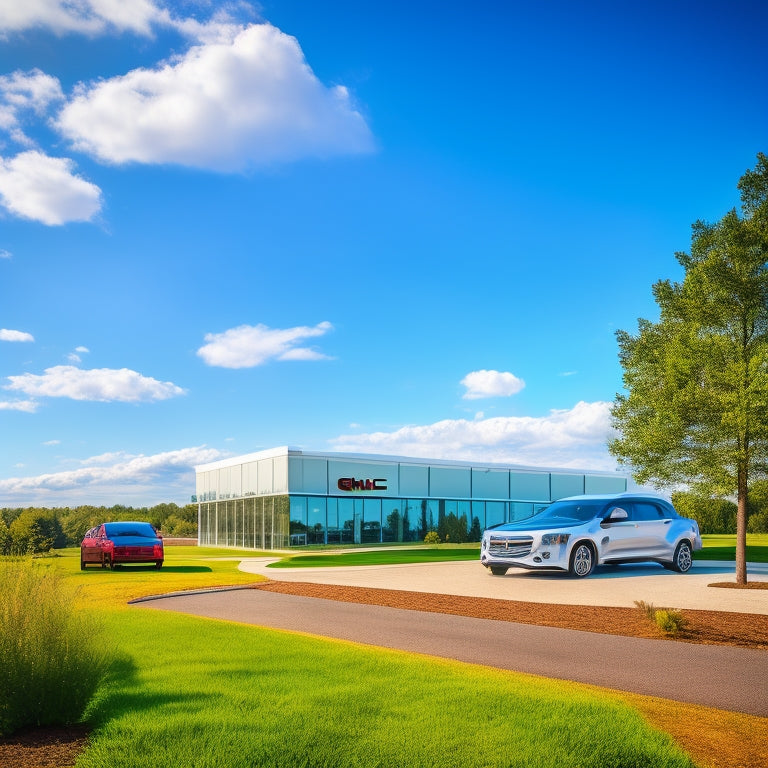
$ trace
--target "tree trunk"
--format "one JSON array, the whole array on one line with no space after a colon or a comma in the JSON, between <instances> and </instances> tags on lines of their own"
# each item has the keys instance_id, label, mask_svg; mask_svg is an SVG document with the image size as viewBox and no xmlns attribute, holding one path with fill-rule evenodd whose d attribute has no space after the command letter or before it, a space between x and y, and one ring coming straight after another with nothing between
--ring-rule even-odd
<instances>
[{"instance_id":1,"label":"tree trunk","mask_svg":"<svg viewBox=\"0 0 768 768\"><path fill-rule=\"evenodd\" d=\"M742 585L747 584L746 538L747 522L747 504L748 498L747 471L743 468L739 468L738 475L737 515L736 524L736 583Z\"/></svg>"}]
</instances>

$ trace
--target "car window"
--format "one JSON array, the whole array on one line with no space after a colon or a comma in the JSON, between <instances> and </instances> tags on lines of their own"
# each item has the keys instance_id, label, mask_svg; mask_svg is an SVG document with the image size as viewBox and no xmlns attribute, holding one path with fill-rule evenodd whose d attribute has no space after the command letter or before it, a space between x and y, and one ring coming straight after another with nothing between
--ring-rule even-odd
<instances>
[{"instance_id":1,"label":"car window","mask_svg":"<svg viewBox=\"0 0 768 768\"><path fill-rule=\"evenodd\" d=\"M630 519L634 521L656 521L664 518L661 509L656 505L650 502L634 502L631 507Z\"/></svg>"}]
</instances>

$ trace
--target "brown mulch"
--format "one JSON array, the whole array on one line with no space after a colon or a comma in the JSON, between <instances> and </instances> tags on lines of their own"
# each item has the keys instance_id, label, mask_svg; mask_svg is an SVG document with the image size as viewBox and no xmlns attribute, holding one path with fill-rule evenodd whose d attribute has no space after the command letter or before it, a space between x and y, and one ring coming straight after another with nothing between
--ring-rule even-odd
<instances>
[{"instance_id":1,"label":"brown mulch","mask_svg":"<svg viewBox=\"0 0 768 768\"><path fill-rule=\"evenodd\" d=\"M374 604L391 607L540 625L627 636L660 639L665 636L636 608L561 605L369 588L271 581L252 585L255 589L342 601ZM688 720L686 706L660 700L652 700L665 711L648 713L649 717L670 732L705 765L716 767L724 766L765 766L764 755L760 754L754 763L755 752L744 744L754 733L756 725L764 727L764 718L751 718L733 713L718 713L717 718L727 717L735 720L725 728L709 727L709 738L728 739L710 750L701 741L702 733L697 729L696 739L686 744L686 733L674 733L676 724ZM0 741L0 768L71 768L88 741L88 729L83 726L29 728ZM729 645L768 650L768 616L685 609L683 614L688 623L676 639L696 643ZM663 718L670 706L669 723L664 723ZM700 717L714 710L701 709ZM732 763L738 750L743 753Z\"/></svg>"}]
</instances>

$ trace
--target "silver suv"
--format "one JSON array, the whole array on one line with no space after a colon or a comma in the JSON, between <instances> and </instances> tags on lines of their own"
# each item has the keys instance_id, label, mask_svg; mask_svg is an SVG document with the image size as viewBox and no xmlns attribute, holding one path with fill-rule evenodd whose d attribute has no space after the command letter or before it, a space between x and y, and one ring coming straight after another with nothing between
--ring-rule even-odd
<instances>
[{"instance_id":1,"label":"silver suv","mask_svg":"<svg viewBox=\"0 0 768 768\"><path fill-rule=\"evenodd\" d=\"M651 495L626 493L618 495L585 495L561 499L530 518L493 527L483 532L480 561L494 575L504 575L510 567L543 570L565 571L576 577L587 577L596 565L654 561L669 569L684 573L691 569L693 552L703 547L697 522L680 516L669 502L662 498Z\"/></svg>"}]
</instances>

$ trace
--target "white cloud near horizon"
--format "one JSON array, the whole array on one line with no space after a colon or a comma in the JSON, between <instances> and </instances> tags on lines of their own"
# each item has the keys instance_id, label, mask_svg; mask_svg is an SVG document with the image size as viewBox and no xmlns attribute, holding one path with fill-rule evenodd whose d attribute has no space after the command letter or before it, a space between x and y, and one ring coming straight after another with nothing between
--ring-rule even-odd
<instances>
[{"instance_id":1,"label":"white cloud near horizon","mask_svg":"<svg viewBox=\"0 0 768 768\"><path fill-rule=\"evenodd\" d=\"M111 453L93 457L82 462L78 468L34 476L0 479L0 505L31 505L36 504L59 505L70 503L81 504L147 504L147 498L153 498L155 503L175 501L186 504L195 490L194 467L222 458L225 454L216 449L198 446L148 456L123 453Z\"/></svg>"},{"instance_id":2,"label":"white cloud near horizon","mask_svg":"<svg viewBox=\"0 0 768 768\"><path fill-rule=\"evenodd\" d=\"M501 372L494 370L488 370L484 369L468 373L460 382L466 389L463 399L478 399L496 397L507 397L519 393L525 386L525 382L510 372Z\"/></svg>"},{"instance_id":3,"label":"white cloud near horizon","mask_svg":"<svg viewBox=\"0 0 768 768\"><path fill-rule=\"evenodd\" d=\"M0 341L13 342L34 342L34 338L32 334L16 330L4 329L0 329Z\"/></svg>"},{"instance_id":4,"label":"white cloud near horizon","mask_svg":"<svg viewBox=\"0 0 768 768\"><path fill-rule=\"evenodd\" d=\"M7 377L10 383L3 387L8 390L19 391L33 397L64 397L80 401L116 402L128 402L132 403L163 400L185 394L187 391L170 382L161 382L153 378L144 376L129 369L80 369L74 366L62 365L46 369L41 375L27 373L20 375Z\"/></svg>"},{"instance_id":5,"label":"white cloud near horizon","mask_svg":"<svg viewBox=\"0 0 768 768\"><path fill-rule=\"evenodd\" d=\"M74 173L74 162L67 158L52 158L36 150L28 150L8 159L0 158L0 205L19 217L40 222L49 226L63 225L69 221L91 221L101 209L102 197L100 188Z\"/></svg>"},{"instance_id":6,"label":"white cloud near horizon","mask_svg":"<svg viewBox=\"0 0 768 768\"><path fill-rule=\"evenodd\" d=\"M296 39L268 24L253 24L244 28L233 28L227 36L193 45L187 52L152 69L136 69L124 75L79 86L56 120L57 128L77 149L107 163L173 164L223 172L238 172L308 157L320 157L373 151L373 139L364 118L354 107L344 86L325 87L312 72Z\"/></svg>"},{"instance_id":7,"label":"white cloud near horizon","mask_svg":"<svg viewBox=\"0 0 768 768\"><path fill-rule=\"evenodd\" d=\"M284 329L274 329L261 324L254 326L244 325L219 333L209 333L204 336L205 345L198 349L197 353L208 366L231 368L247 368L262 365L270 360L289 361L302 360L309 361L330 359L329 357L309 347L299 346L305 339L319 337L334 329L330 322L324 321L313 327L302 326Z\"/></svg>"},{"instance_id":8,"label":"white cloud near horizon","mask_svg":"<svg viewBox=\"0 0 768 768\"><path fill-rule=\"evenodd\" d=\"M553 410L543 417L505 417L447 420L425 425L411 425L393 431L340 436L330 441L334 450L342 451L513 464L560 468L584 468L596 470L615 470L617 464L608 452L606 444L611 434L610 415L612 403L599 401L591 403L581 401L568 410Z\"/></svg>"},{"instance_id":9,"label":"white cloud near horizon","mask_svg":"<svg viewBox=\"0 0 768 768\"><path fill-rule=\"evenodd\" d=\"M20 400L18 401L0 401L0 411L4 410L7 411L18 411L28 413L33 413L37 411L38 403L32 400Z\"/></svg>"}]
</instances>

